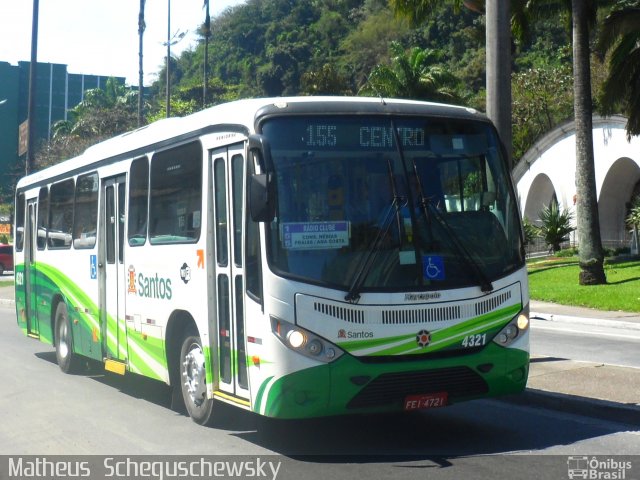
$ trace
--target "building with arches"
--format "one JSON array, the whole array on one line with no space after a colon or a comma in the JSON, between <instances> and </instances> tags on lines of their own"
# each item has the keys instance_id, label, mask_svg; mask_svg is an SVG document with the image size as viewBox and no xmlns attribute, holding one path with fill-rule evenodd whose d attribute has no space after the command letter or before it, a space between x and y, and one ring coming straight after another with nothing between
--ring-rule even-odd
<instances>
[{"instance_id":1,"label":"building with arches","mask_svg":"<svg viewBox=\"0 0 640 480\"><path fill-rule=\"evenodd\" d=\"M632 200L640 194L640 137L633 137L628 141L625 129L626 118L619 116L593 118L593 134L595 173L601 236L603 246L608 247L628 246L631 239L629 229L625 222ZM513 175L520 204L522 216L535 224L539 222L539 212L553 201L557 201L560 209L567 208L573 213L575 225L576 211L575 201L577 193L575 180L576 158L575 123L571 121L556 128L537 141L527 152L513 170ZM577 237L571 239L577 242Z\"/></svg>"}]
</instances>

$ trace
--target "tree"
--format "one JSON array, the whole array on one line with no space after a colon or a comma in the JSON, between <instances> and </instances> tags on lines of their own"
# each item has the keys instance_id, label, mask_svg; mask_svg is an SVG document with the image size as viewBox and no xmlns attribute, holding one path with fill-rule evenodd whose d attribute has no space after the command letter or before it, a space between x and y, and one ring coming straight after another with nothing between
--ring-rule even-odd
<instances>
[{"instance_id":1,"label":"tree","mask_svg":"<svg viewBox=\"0 0 640 480\"><path fill-rule=\"evenodd\" d=\"M307 95L348 95L352 94L348 79L337 70L333 64L327 63L320 70L307 72L302 75L301 80L302 94Z\"/></svg>"},{"instance_id":2,"label":"tree","mask_svg":"<svg viewBox=\"0 0 640 480\"><path fill-rule=\"evenodd\" d=\"M511 165L512 145L511 106L511 88L510 71L511 65L510 2L505 0L389 0L395 13L409 18L413 24L418 23L433 13L435 7L446 1L454 4L458 9L462 5L472 10L479 11L486 7L486 67L487 88L486 107L488 116L495 124L507 150L508 160ZM519 7L525 6L523 0L512 0ZM517 14L523 12L522 8L515 8L515 19L519 18Z\"/></svg>"},{"instance_id":3,"label":"tree","mask_svg":"<svg viewBox=\"0 0 640 480\"><path fill-rule=\"evenodd\" d=\"M590 68L589 25L593 25L595 21L596 0L571 0L572 20L574 87L574 106L576 141L576 153L577 227L579 238L579 262L580 266L579 281L580 285L595 285L607 283L604 271L604 254L601 243L595 175L592 122L592 102Z\"/></svg>"},{"instance_id":4,"label":"tree","mask_svg":"<svg viewBox=\"0 0 640 480\"><path fill-rule=\"evenodd\" d=\"M571 14L571 25L573 54L572 58L574 82L574 113L576 137L576 188L577 228L579 239L579 259L580 271L578 280L581 285L595 285L607 283L604 271L604 254L601 242L595 176L592 123L593 105L591 86L590 33L596 22L598 6L610 3L605 0L540 0L536 2L530 2L530 14L538 16L556 16L560 12L568 10Z\"/></svg>"},{"instance_id":5,"label":"tree","mask_svg":"<svg viewBox=\"0 0 640 480\"><path fill-rule=\"evenodd\" d=\"M551 250L555 253L561 249L561 243L568 240L568 235L576 229L572 226L573 214L566 208L560 211L557 202L552 202L550 206L544 208L539 214L540 221L542 222L542 226L538 228L539 234L551 248Z\"/></svg>"},{"instance_id":6,"label":"tree","mask_svg":"<svg viewBox=\"0 0 640 480\"><path fill-rule=\"evenodd\" d=\"M388 9L380 9L367 14L347 36L340 43L341 50L345 52L339 63L345 71L350 71L357 85L361 86L366 82L366 78L375 66L385 62L388 58L389 48L390 43L401 37L409 31L408 23L402 19L396 19Z\"/></svg>"},{"instance_id":7,"label":"tree","mask_svg":"<svg viewBox=\"0 0 640 480\"><path fill-rule=\"evenodd\" d=\"M137 124L137 108L138 92L117 83L114 78L109 78L104 90L98 88L85 91L83 101L71 110L68 115L68 120L61 120L52 125L52 137L50 141L45 141L39 150L36 159L36 166L40 168L57 163L63 160L80 154L88 147L103 140L136 128Z\"/></svg>"},{"instance_id":8,"label":"tree","mask_svg":"<svg viewBox=\"0 0 640 480\"><path fill-rule=\"evenodd\" d=\"M571 65L546 65L530 68L512 75L513 101L512 107L513 129L513 140L514 158L521 158L537 139L554 128L558 124L573 117L573 77Z\"/></svg>"},{"instance_id":9,"label":"tree","mask_svg":"<svg viewBox=\"0 0 640 480\"><path fill-rule=\"evenodd\" d=\"M602 24L599 33L598 50L603 54L610 53L608 61L608 74L602 87L602 92L599 100L603 114L608 115L619 112L623 113L628 119L626 129L628 139L633 135L640 135L640 1L636 0L629 2L623 2L611 11Z\"/></svg>"},{"instance_id":10,"label":"tree","mask_svg":"<svg viewBox=\"0 0 640 480\"><path fill-rule=\"evenodd\" d=\"M391 49L394 55L391 65L379 65L373 69L366 83L360 90L359 94L368 95L439 101L450 103L461 103L462 99L458 92L458 80L445 68L435 63L437 58L436 52L415 47L406 53L398 42L392 42Z\"/></svg>"}]
</instances>

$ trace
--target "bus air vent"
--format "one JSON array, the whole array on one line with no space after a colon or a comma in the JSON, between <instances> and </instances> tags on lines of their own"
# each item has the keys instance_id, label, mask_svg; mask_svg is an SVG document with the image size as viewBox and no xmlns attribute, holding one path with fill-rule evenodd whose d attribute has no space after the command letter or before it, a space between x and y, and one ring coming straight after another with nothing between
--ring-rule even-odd
<instances>
[{"instance_id":1,"label":"bus air vent","mask_svg":"<svg viewBox=\"0 0 640 480\"><path fill-rule=\"evenodd\" d=\"M475 307L475 311L476 315L482 315L489 312L494 310L502 304L507 301L511 298L511 290L507 290L500 294L487 299L476 303Z\"/></svg>"},{"instance_id":2,"label":"bus air vent","mask_svg":"<svg viewBox=\"0 0 640 480\"><path fill-rule=\"evenodd\" d=\"M440 307L413 309L389 310L382 311L382 323L388 325L396 325L435 322L456 320L461 318L461 309L460 304Z\"/></svg>"},{"instance_id":3,"label":"bus air vent","mask_svg":"<svg viewBox=\"0 0 640 480\"><path fill-rule=\"evenodd\" d=\"M365 324L365 316L363 310L333 305L315 301L314 304L314 310L317 312L352 323L361 324Z\"/></svg>"}]
</instances>

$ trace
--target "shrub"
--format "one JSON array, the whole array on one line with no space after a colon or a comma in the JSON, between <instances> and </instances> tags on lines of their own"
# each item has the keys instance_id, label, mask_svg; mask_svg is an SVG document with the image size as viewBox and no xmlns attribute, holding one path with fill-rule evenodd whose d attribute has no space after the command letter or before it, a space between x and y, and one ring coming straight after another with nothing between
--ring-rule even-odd
<instances>
[{"instance_id":1,"label":"shrub","mask_svg":"<svg viewBox=\"0 0 640 480\"><path fill-rule=\"evenodd\" d=\"M540 235L551 248L554 254L560 250L560 244L568 239L568 234L576 229L572 225L573 214L566 208L560 211L557 204L554 202L548 207L544 207L539 215L542 225L540 228Z\"/></svg>"}]
</instances>

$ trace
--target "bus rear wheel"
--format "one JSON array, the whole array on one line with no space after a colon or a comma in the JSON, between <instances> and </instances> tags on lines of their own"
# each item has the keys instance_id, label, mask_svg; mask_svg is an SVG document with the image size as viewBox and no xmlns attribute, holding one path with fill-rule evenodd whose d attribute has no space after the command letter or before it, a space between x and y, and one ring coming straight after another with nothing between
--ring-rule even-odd
<instances>
[{"instance_id":1,"label":"bus rear wheel","mask_svg":"<svg viewBox=\"0 0 640 480\"><path fill-rule=\"evenodd\" d=\"M79 358L73 351L73 337L69 320L66 306L64 302L59 302L56 308L55 317L55 343L56 357L59 368L65 373L72 373L78 370L79 366Z\"/></svg>"},{"instance_id":2,"label":"bus rear wheel","mask_svg":"<svg viewBox=\"0 0 640 480\"><path fill-rule=\"evenodd\" d=\"M213 406L214 400L207 398L206 373L206 362L201 340L197 332L193 329L189 329L185 334L182 344L180 355L180 376L182 396L187 410L190 416L195 423L202 425L210 425L213 418Z\"/></svg>"}]
</instances>

